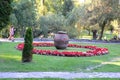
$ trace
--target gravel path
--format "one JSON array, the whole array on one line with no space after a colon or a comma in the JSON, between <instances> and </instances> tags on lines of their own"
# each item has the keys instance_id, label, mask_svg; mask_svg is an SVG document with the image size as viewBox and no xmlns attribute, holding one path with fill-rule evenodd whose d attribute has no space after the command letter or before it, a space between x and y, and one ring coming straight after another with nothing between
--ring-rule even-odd
<instances>
[{"instance_id":1,"label":"gravel path","mask_svg":"<svg viewBox=\"0 0 120 80\"><path fill-rule=\"evenodd\" d=\"M74 42L87 43L98 43L107 44L105 43L110 44L120 44L120 41L111 41L107 42L107 41L93 40L81 39L70 39L70 42ZM9 40L6 38L0 38L0 42L24 42L24 38L15 38L15 40L13 41ZM38 38L34 38L34 42L53 42L53 39L44 38L42 39Z\"/></svg>"},{"instance_id":2,"label":"gravel path","mask_svg":"<svg viewBox=\"0 0 120 80\"><path fill-rule=\"evenodd\" d=\"M116 78L120 79L120 72L116 73L110 72L97 72L87 73L79 72L81 73L69 72L0 72L0 78L62 78L66 79L81 78Z\"/></svg>"}]
</instances>

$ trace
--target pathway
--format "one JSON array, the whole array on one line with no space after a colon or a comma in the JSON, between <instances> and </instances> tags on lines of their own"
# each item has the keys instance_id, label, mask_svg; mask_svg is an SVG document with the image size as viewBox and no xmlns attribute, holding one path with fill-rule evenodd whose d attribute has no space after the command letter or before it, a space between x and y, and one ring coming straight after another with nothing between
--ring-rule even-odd
<instances>
[{"instance_id":1,"label":"pathway","mask_svg":"<svg viewBox=\"0 0 120 80\"><path fill-rule=\"evenodd\" d=\"M120 44L120 41L116 41L115 43L115 41L111 42L99 41L100 40L96 41L92 40L94 41L84 40L80 39L82 40L76 40L70 39L70 42L74 42L87 43L96 43L109 44ZM32 41L37 42L53 42L53 40L52 39L44 38L42 39L38 38L34 38L34 40ZM11 42L13 41L6 39L8 38L0 38L0 42ZM16 39L12 42L23 42L24 40L24 38L14 38Z\"/></svg>"},{"instance_id":2,"label":"pathway","mask_svg":"<svg viewBox=\"0 0 120 80\"><path fill-rule=\"evenodd\" d=\"M120 79L120 72L116 73L110 72L98 72L86 73L82 72L78 73L72 72L0 72L0 78L62 78L67 79L82 78L116 78Z\"/></svg>"}]
</instances>

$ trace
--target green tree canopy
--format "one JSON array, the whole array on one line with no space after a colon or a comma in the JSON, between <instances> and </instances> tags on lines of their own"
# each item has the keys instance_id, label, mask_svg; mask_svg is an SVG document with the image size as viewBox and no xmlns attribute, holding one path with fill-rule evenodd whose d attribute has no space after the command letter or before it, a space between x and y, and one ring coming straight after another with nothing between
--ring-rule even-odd
<instances>
[{"instance_id":1,"label":"green tree canopy","mask_svg":"<svg viewBox=\"0 0 120 80\"><path fill-rule=\"evenodd\" d=\"M11 4L12 0L0 0L0 30L1 30L9 24L9 16L11 13L12 9Z\"/></svg>"},{"instance_id":2,"label":"green tree canopy","mask_svg":"<svg viewBox=\"0 0 120 80\"><path fill-rule=\"evenodd\" d=\"M63 12L64 17L65 16L70 12L71 12L74 7L74 5L72 1L73 0L64 0L63 9L62 14Z\"/></svg>"},{"instance_id":3,"label":"green tree canopy","mask_svg":"<svg viewBox=\"0 0 120 80\"><path fill-rule=\"evenodd\" d=\"M96 29L96 25L99 26L100 30L99 29L100 33L99 39L101 40L103 36L104 29L108 23L109 24L110 24L110 20L111 21L118 18L120 19L120 13L119 15L120 11L120 5L118 3L119 0L95 0L97 1L91 0L91 3L87 4L84 4L81 8L81 6L74 10L73 11L70 15L69 19L70 18L69 20L68 18L68 22L74 24L72 23L76 24L77 21L78 23L79 21L80 25L85 26L89 26L87 27L93 26L92 29L94 30Z\"/></svg>"}]
</instances>

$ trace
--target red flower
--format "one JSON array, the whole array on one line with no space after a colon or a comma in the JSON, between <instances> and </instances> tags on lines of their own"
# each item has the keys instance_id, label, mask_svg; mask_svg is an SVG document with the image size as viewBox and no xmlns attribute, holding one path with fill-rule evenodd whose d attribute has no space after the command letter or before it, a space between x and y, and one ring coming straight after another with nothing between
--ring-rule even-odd
<instances>
[{"instance_id":1,"label":"red flower","mask_svg":"<svg viewBox=\"0 0 120 80\"><path fill-rule=\"evenodd\" d=\"M74 44L69 44L68 47L81 48L86 48L91 50L84 52L76 51L72 52L74 51L69 52L71 51L66 51L60 52L57 50L41 50L33 49L32 51L34 54L47 55L62 56L70 56L68 57L76 56L80 57L81 56L91 56L100 55L107 54L108 53L108 49L106 48L100 48L96 46L92 46L88 45L90 46L85 46ZM39 47L37 46L44 47L50 47L55 45L52 43L33 43L33 46ZM23 50L24 46L24 43L19 43L21 44L18 44L16 48L19 50Z\"/></svg>"}]
</instances>

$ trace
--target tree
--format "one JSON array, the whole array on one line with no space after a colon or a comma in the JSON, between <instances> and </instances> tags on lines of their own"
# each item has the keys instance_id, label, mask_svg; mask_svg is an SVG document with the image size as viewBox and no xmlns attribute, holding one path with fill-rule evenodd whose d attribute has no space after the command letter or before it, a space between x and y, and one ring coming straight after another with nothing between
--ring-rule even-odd
<instances>
[{"instance_id":1,"label":"tree","mask_svg":"<svg viewBox=\"0 0 120 80\"><path fill-rule=\"evenodd\" d=\"M26 32L24 40L25 42L24 41L24 46L22 54L22 62L31 62L32 61L32 57L33 53L32 54L33 47L32 42L33 44L33 38L32 29L30 28L29 27L26 31Z\"/></svg>"},{"instance_id":2,"label":"tree","mask_svg":"<svg viewBox=\"0 0 120 80\"><path fill-rule=\"evenodd\" d=\"M80 25L87 26L94 26L98 24L98 25L100 29L100 34L99 38L100 40L102 39L104 30L107 24L111 23L109 22L117 18L120 18L119 15L120 17L120 11L119 7L120 9L118 2L120 0L99 0L93 1L95 0L91 0L91 3L89 4L83 4L85 5L81 6L77 9L74 9L76 10L72 12L72 18L68 20L70 21L71 19L75 25L76 22L78 22L80 23ZM95 27L94 27L92 31L94 36L92 37L95 38L96 32ZM95 31L93 31L94 29Z\"/></svg>"},{"instance_id":3,"label":"tree","mask_svg":"<svg viewBox=\"0 0 120 80\"><path fill-rule=\"evenodd\" d=\"M46 38L48 36L48 32L55 32L55 33L61 30L65 30L65 26L64 28L65 24L65 19L63 15L55 14L48 14L50 15L42 16L40 19L40 26L42 31L42 35L43 33Z\"/></svg>"},{"instance_id":4,"label":"tree","mask_svg":"<svg viewBox=\"0 0 120 80\"><path fill-rule=\"evenodd\" d=\"M24 37L24 34L26 26L28 26L26 27L30 26L34 29L36 25L36 21L37 23L36 18L36 17L33 4L32 1L25 0L23 1L19 1L18 3L16 2L14 6L14 11L13 11L15 16L17 20L17 27L19 27L19 31L21 35L21 37Z\"/></svg>"},{"instance_id":5,"label":"tree","mask_svg":"<svg viewBox=\"0 0 120 80\"><path fill-rule=\"evenodd\" d=\"M51 12L57 14L62 13L63 6L64 0L45 0L45 5L47 9L48 12Z\"/></svg>"},{"instance_id":6,"label":"tree","mask_svg":"<svg viewBox=\"0 0 120 80\"><path fill-rule=\"evenodd\" d=\"M8 25L10 20L9 19L9 15L10 15L12 11L12 7L11 6L12 0L0 0L0 30L1 30Z\"/></svg>"},{"instance_id":7,"label":"tree","mask_svg":"<svg viewBox=\"0 0 120 80\"><path fill-rule=\"evenodd\" d=\"M70 12L71 12L74 7L72 0L64 0L63 9L62 14L63 12L64 17L65 16Z\"/></svg>"},{"instance_id":8,"label":"tree","mask_svg":"<svg viewBox=\"0 0 120 80\"><path fill-rule=\"evenodd\" d=\"M41 16L46 14L47 10L45 4L46 0L32 0L34 1L31 1L35 3L33 4L36 10L37 18L37 19Z\"/></svg>"},{"instance_id":9,"label":"tree","mask_svg":"<svg viewBox=\"0 0 120 80\"><path fill-rule=\"evenodd\" d=\"M119 17L116 17L120 15L119 13L120 13L118 1L120 0L95 0L97 1L92 0L92 4L91 6L92 8L87 10L90 12L91 12L97 21L97 23L98 23L101 30L100 33L99 40L102 40L104 30L107 24L110 24L110 20L111 21L115 19Z\"/></svg>"}]
</instances>

